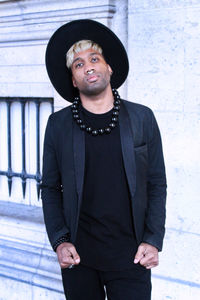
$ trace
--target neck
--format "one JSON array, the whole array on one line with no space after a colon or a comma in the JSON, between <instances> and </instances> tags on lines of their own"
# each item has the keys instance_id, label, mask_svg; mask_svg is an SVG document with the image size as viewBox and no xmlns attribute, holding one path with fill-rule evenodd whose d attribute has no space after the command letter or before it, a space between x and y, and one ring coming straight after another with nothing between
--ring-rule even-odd
<instances>
[{"instance_id":1,"label":"neck","mask_svg":"<svg viewBox=\"0 0 200 300\"><path fill-rule=\"evenodd\" d=\"M100 114L105 113L112 109L114 100L111 87L109 85L108 88L103 91L99 94L98 95L90 96L89 97L85 95L80 93L80 97L82 105L85 109L93 113Z\"/></svg>"}]
</instances>

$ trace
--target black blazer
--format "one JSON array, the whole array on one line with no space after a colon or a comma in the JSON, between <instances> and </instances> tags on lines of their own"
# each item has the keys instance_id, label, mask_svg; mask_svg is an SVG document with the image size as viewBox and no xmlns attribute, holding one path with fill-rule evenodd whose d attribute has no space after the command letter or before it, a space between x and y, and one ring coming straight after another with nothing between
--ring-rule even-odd
<instances>
[{"instance_id":1,"label":"black blazer","mask_svg":"<svg viewBox=\"0 0 200 300\"><path fill-rule=\"evenodd\" d=\"M124 164L131 196L132 209L132 213L138 245L142 242L146 242L156 247L161 250L164 236L166 189L166 182L165 169L160 135L156 120L151 110L145 106L122 100L121 105L119 120L121 144ZM79 216L82 197L84 177L85 153L85 141L84 134L73 120L70 107L68 107L50 115L47 125L44 143L42 191L42 197L44 217L46 227L49 239L52 246L61 237L69 232L71 244L75 242Z\"/></svg>"}]
</instances>

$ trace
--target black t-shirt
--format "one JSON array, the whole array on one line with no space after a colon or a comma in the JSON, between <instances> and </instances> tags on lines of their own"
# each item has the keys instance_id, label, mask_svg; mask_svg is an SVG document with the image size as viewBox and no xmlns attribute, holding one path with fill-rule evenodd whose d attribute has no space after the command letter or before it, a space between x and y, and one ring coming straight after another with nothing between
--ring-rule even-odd
<instances>
[{"instance_id":1,"label":"black t-shirt","mask_svg":"<svg viewBox=\"0 0 200 300\"><path fill-rule=\"evenodd\" d=\"M130 197L127 180L124 168L122 154L120 139L119 124L108 134L95 136L85 133L85 176L81 209L77 234L75 245L81 259L82 264L88 266L104 271L115 271L128 269L132 267L137 248L132 218ZM112 110L102 114L94 114L81 107L81 115L85 123L95 129L102 128L109 124L112 116Z\"/></svg>"}]
</instances>

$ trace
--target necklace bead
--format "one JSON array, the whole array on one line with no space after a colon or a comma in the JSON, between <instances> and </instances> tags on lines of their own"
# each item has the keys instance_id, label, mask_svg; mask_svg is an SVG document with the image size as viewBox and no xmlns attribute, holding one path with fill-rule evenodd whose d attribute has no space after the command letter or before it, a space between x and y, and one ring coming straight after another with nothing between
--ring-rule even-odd
<instances>
[{"instance_id":1,"label":"necklace bead","mask_svg":"<svg viewBox=\"0 0 200 300\"><path fill-rule=\"evenodd\" d=\"M78 119L76 120L77 124L82 124L84 122L80 119Z\"/></svg>"},{"instance_id":2,"label":"necklace bead","mask_svg":"<svg viewBox=\"0 0 200 300\"><path fill-rule=\"evenodd\" d=\"M77 109L77 104L75 103L73 103L71 107L74 109Z\"/></svg>"},{"instance_id":3,"label":"necklace bead","mask_svg":"<svg viewBox=\"0 0 200 300\"><path fill-rule=\"evenodd\" d=\"M98 134L98 130L94 129L96 130L92 130L92 132L91 132L93 136L99 135Z\"/></svg>"},{"instance_id":4,"label":"necklace bead","mask_svg":"<svg viewBox=\"0 0 200 300\"><path fill-rule=\"evenodd\" d=\"M117 122L118 120L117 116L113 117L112 117L111 121L112 119L112 122Z\"/></svg>"},{"instance_id":5,"label":"necklace bead","mask_svg":"<svg viewBox=\"0 0 200 300\"><path fill-rule=\"evenodd\" d=\"M90 127L86 127L86 131L89 133L93 132L92 131L92 128Z\"/></svg>"},{"instance_id":6,"label":"necklace bead","mask_svg":"<svg viewBox=\"0 0 200 300\"><path fill-rule=\"evenodd\" d=\"M112 123L110 123L109 126L111 128L115 128L116 124Z\"/></svg>"},{"instance_id":7,"label":"necklace bead","mask_svg":"<svg viewBox=\"0 0 200 300\"><path fill-rule=\"evenodd\" d=\"M115 105L117 106L114 106L114 110L119 111L120 110L120 106L119 105Z\"/></svg>"},{"instance_id":8,"label":"necklace bead","mask_svg":"<svg viewBox=\"0 0 200 300\"><path fill-rule=\"evenodd\" d=\"M120 104L120 100L115 100L115 104L118 105Z\"/></svg>"},{"instance_id":9,"label":"necklace bead","mask_svg":"<svg viewBox=\"0 0 200 300\"><path fill-rule=\"evenodd\" d=\"M119 114L119 112L114 110L113 113L114 116L118 116Z\"/></svg>"},{"instance_id":10,"label":"necklace bead","mask_svg":"<svg viewBox=\"0 0 200 300\"><path fill-rule=\"evenodd\" d=\"M90 126L87 126L80 117L79 109L80 103L80 99L79 97L75 97L73 104L71 106L73 117L77 124L80 128L81 130L85 131L93 136L102 135L105 133L108 134L116 127L116 123L118 122L118 117L120 109L120 97L117 90L116 89L112 89L114 100L114 105L111 120L111 122L104 128L95 129Z\"/></svg>"},{"instance_id":11,"label":"necklace bead","mask_svg":"<svg viewBox=\"0 0 200 300\"><path fill-rule=\"evenodd\" d=\"M86 129L86 125L85 124L81 124L80 127L81 130L85 130Z\"/></svg>"},{"instance_id":12,"label":"necklace bead","mask_svg":"<svg viewBox=\"0 0 200 300\"><path fill-rule=\"evenodd\" d=\"M100 135L104 134L105 130L103 128L99 128L101 129L98 129L99 134L102 134Z\"/></svg>"},{"instance_id":13,"label":"necklace bead","mask_svg":"<svg viewBox=\"0 0 200 300\"><path fill-rule=\"evenodd\" d=\"M111 132L111 128L110 127L106 127L105 130L105 131L107 134Z\"/></svg>"}]
</instances>

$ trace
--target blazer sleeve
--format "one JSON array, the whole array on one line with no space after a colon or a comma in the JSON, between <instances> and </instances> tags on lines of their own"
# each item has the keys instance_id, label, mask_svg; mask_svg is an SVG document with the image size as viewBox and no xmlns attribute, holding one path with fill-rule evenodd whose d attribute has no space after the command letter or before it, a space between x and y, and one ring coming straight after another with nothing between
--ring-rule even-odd
<instances>
[{"instance_id":1,"label":"blazer sleeve","mask_svg":"<svg viewBox=\"0 0 200 300\"><path fill-rule=\"evenodd\" d=\"M63 196L61 179L59 167L56 153L55 140L55 134L53 133L52 114L48 120L45 135L44 141L43 162L43 169L41 189L41 193L43 208L44 220L49 240L53 248L56 243L61 237L65 236L69 236L70 233L68 228L66 226L63 211Z\"/></svg>"},{"instance_id":2,"label":"blazer sleeve","mask_svg":"<svg viewBox=\"0 0 200 300\"><path fill-rule=\"evenodd\" d=\"M148 127L150 133L148 139L148 163L147 186L147 195L148 199L146 212L145 223L145 229L143 238L143 242L148 243L158 248L160 252L162 249L163 241L165 230L166 206L166 177L162 146L161 138L159 129L155 118L153 112L151 112L151 119L150 124L152 125Z\"/></svg>"}]
</instances>

